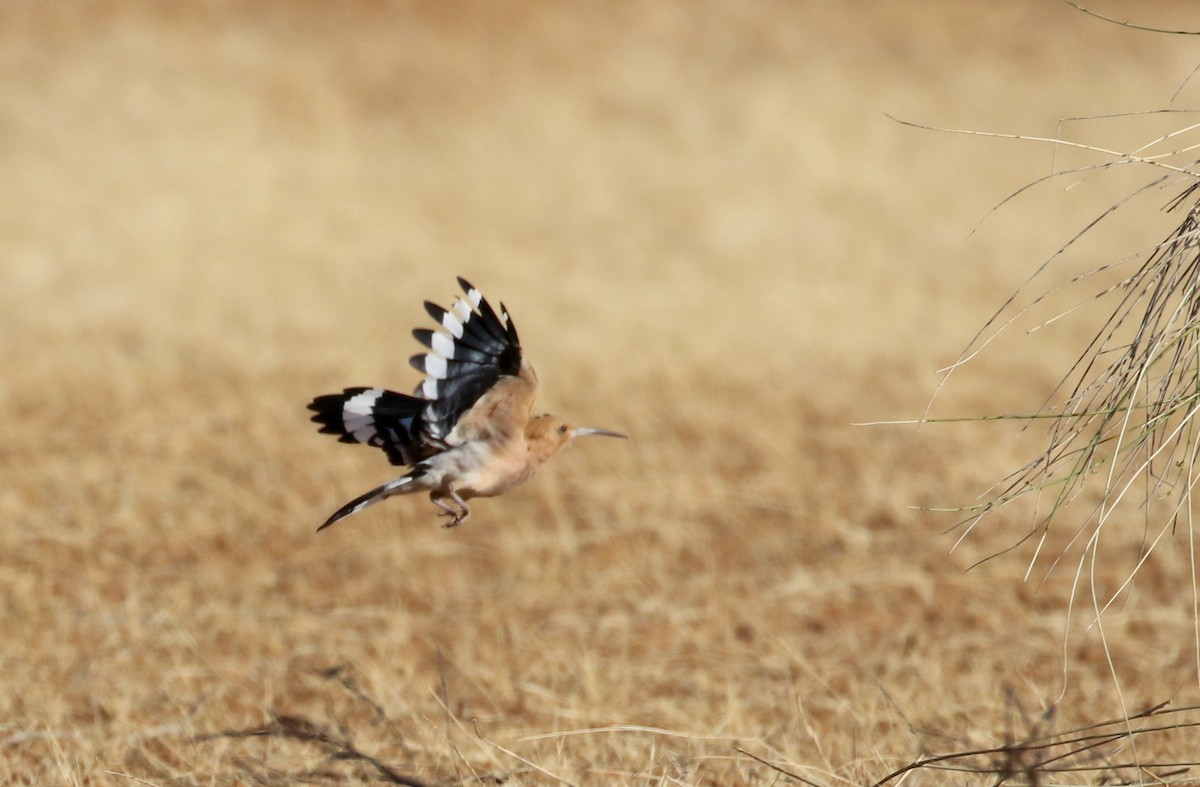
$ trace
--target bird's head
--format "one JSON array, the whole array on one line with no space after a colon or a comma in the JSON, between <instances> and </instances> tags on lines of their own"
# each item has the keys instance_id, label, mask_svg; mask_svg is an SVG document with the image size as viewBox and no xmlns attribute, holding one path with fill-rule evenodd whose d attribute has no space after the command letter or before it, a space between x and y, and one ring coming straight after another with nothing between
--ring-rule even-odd
<instances>
[{"instance_id":1,"label":"bird's head","mask_svg":"<svg viewBox=\"0 0 1200 787\"><path fill-rule=\"evenodd\" d=\"M553 415L546 414L531 417L526 429L526 438L531 450L544 450L547 458L555 454L576 437L592 435L607 436L627 439L626 435L611 430L589 427L574 426Z\"/></svg>"}]
</instances>

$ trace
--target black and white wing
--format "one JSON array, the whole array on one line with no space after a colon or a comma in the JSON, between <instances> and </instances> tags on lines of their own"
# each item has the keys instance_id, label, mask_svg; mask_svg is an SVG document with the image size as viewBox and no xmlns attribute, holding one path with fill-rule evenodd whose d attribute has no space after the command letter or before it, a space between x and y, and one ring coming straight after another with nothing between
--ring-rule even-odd
<instances>
[{"instance_id":1,"label":"black and white wing","mask_svg":"<svg viewBox=\"0 0 1200 787\"><path fill-rule=\"evenodd\" d=\"M412 465L447 448L445 440L460 419L502 376L519 374L523 360L518 335L502 304L498 315L478 290L460 277L458 281L465 292L449 310L426 301L426 310L439 323L439 330L417 329L412 333L430 352L411 357L410 363L427 377L411 396L379 388L354 387L339 393L316 397L307 407L315 413L311 420L322 425L319 432L337 435L341 442L362 443L383 449L394 465Z\"/></svg>"},{"instance_id":2,"label":"black and white wing","mask_svg":"<svg viewBox=\"0 0 1200 787\"><path fill-rule=\"evenodd\" d=\"M518 376L522 365L522 352L517 332L503 304L498 314L479 291L460 276L458 282L465 293L448 310L429 302L424 303L426 310L439 325L439 330L415 329L412 335L430 351L411 357L410 364L427 376L414 393L427 402L417 426L426 442L442 445L461 417L504 376Z\"/></svg>"},{"instance_id":3,"label":"black and white wing","mask_svg":"<svg viewBox=\"0 0 1200 787\"><path fill-rule=\"evenodd\" d=\"M346 388L342 393L317 396L307 407L315 413L311 420L322 425L319 432L337 435L341 442L364 444L382 448L393 465L411 465L430 455L428 448L423 445L419 423L427 403L421 399L379 388Z\"/></svg>"}]
</instances>

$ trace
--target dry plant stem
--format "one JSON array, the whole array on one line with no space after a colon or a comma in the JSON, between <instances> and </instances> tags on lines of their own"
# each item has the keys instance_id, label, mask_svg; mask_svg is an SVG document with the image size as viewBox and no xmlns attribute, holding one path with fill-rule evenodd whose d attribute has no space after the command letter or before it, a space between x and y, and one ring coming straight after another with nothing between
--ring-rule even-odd
<instances>
[{"instance_id":1,"label":"dry plant stem","mask_svg":"<svg viewBox=\"0 0 1200 787\"><path fill-rule=\"evenodd\" d=\"M1154 249L1133 273L1081 301L1081 305L1121 291L1121 299L1061 381L1059 388L1072 386L1062 408L1052 413L1050 397L1030 419L1052 419L1048 450L995 486L975 515L961 523L960 543L989 512L1031 493L1040 495L1057 487L1049 509L1014 547L1041 531L1042 537L1029 564L1036 565L1050 522L1082 492L1089 477L1107 464L1103 500L1087 519L1097 529L1105 523L1140 476L1149 481L1145 497L1173 488L1189 490L1194 480L1188 473L1191 463L1179 460L1194 441L1193 418L1200 409L1197 347L1200 264L1196 253L1197 207L1193 204L1175 231ZM1007 327L1055 294L1100 273L1137 260L1137 255L1075 277L1041 294L999 325L999 318L1049 265L1096 225L1134 197L1165 183L1164 175L1108 208L1041 265L992 316L948 371L938 390L954 370L973 358ZM1123 163L1146 163L1194 178L1193 167L1177 167L1141 152L1175 135L1167 135L1128 154L1062 140L999 134L987 135L1081 147L1113 158L1096 169ZM1194 182L1167 207L1173 211L1194 198ZM1042 324L1061 318L1062 312Z\"/></svg>"},{"instance_id":2,"label":"dry plant stem","mask_svg":"<svg viewBox=\"0 0 1200 787\"><path fill-rule=\"evenodd\" d=\"M1167 710L1165 702L1137 713L1051 735L1041 735L996 747L981 748L922 758L894 771L875 783L872 787L881 787L915 770L930 769L996 775L1001 783L1014 776L1023 776L1031 783L1039 783L1043 775L1055 773L1091 773L1120 778L1121 772L1133 770L1156 783L1168 783L1169 778L1182 775L1198 762L1177 762L1153 763L1132 761L1126 762L1065 762L1099 756L1101 748L1124 742L1131 742L1137 737L1200 727L1200 721L1187 721L1186 716L1198 712L1200 705ZM1182 716L1186 719L1175 723L1134 726L1135 722L1165 716ZM973 765L968 762L971 758L984 758L988 764ZM1111 725L1124 728L1108 732L1102 730ZM1171 769L1154 774L1148 769Z\"/></svg>"},{"instance_id":3,"label":"dry plant stem","mask_svg":"<svg viewBox=\"0 0 1200 787\"><path fill-rule=\"evenodd\" d=\"M271 721L261 727L242 730L229 730L195 737L193 741L200 742L221 738L280 737L314 744L336 760L359 761L371 766L381 780L410 787L430 787L427 783L402 774L376 758L356 748L350 739L336 735L324 727L306 718L275 713Z\"/></svg>"},{"instance_id":4,"label":"dry plant stem","mask_svg":"<svg viewBox=\"0 0 1200 787\"><path fill-rule=\"evenodd\" d=\"M1200 35L1200 31L1177 29L1166 29L1135 24L1128 21L1121 20L1101 14L1079 4L1073 0L1062 0L1068 5L1083 13L1101 20L1135 30L1173 35L1193 36Z\"/></svg>"},{"instance_id":5,"label":"dry plant stem","mask_svg":"<svg viewBox=\"0 0 1200 787\"><path fill-rule=\"evenodd\" d=\"M762 758L738 746L733 746L734 750L747 757L768 767L782 775L795 780L811 787L823 787L822 785L807 779L793 772L787 770L776 764Z\"/></svg>"},{"instance_id":6,"label":"dry plant stem","mask_svg":"<svg viewBox=\"0 0 1200 787\"><path fill-rule=\"evenodd\" d=\"M149 787L159 787L153 783L127 774L109 770L106 770L101 772L106 775L118 776L127 779L135 784L149 785Z\"/></svg>"},{"instance_id":7,"label":"dry plant stem","mask_svg":"<svg viewBox=\"0 0 1200 787\"><path fill-rule=\"evenodd\" d=\"M1087 345L1029 421L1050 418L1049 445L1043 453L989 489L973 515L954 526L961 529L956 548L984 518L1001 507L1033 494L1033 526L1009 548L994 552L984 560L1006 553L1037 536L1025 578L1038 566L1052 526L1088 489L1098 489L1098 502L1080 518L1078 526L1048 567L1047 577L1073 547L1081 550L1067 605L1068 623L1063 642L1063 693L1067 684L1069 622L1086 574L1093 615L1092 619L1121 708L1132 761L1115 767L1145 771L1119 675L1103 616L1125 594L1165 535L1176 530L1182 512L1186 512L1190 539L1192 488L1198 483L1196 459L1200 446L1196 417L1200 412L1200 186L1195 161L1179 167L1167 160L1192 151L1195 145L1183 145L1162 155L1147 153L1156 145L1194 131L1196 125L1174 131L1128 153L1058 139L977 132L953 132L1046 143L1100 154L1109 160L1089 167L1056 171L1025 186L1009 199L1039 183L1070 173L1137 163L1169 171L1108 206L1033 272L980 329L937 387L939 391L954 370L977 356L1001 333L1037 308L1100 276L1130 265L1134 269L1114 284L1103 284L1070 307L1040 322L1032 331L1054 322L1088 304L1117 296L1117 301ZM1055 285L1018 307L1018 300L1049 267L1102 221L1135 199L1180 177L1190 182L1166 209L1188 209L1176 228L1151 249L1099 267ZM1138 561L1114 590L1100 589L1102 537L1109 526L1124 527L1120 515L1132 509L1145 521ZM1017 774L1036 784L1040 773L1054 769L1025 747L990 750L1005 763L994 771L1002 782ZM1200 614L1198 610L1194 545L1190 541L1193 639L1196 644L1197 677L1200 681ZM1163 499L1171 493L1179 497L1173 507L1164 510ZM1161 516L1161 526L1155 528L1151 519Z\"/></svg>"},{"instance_id":8,"label":"dry plant stem","mask_svg":"<svg viewBox=\"0 0 1200 787\"><path fill-rule=\"evenodd\" d=\"M461 774L459 770L459 761L463 758L454 741L452 729L453 721L449 701L449 693L445 667L445 659L442 651L439 647L436 651L437 667L439 679L440 691L439 701L443 709L445 729L445 736L449 752L450 761L454 764L456 781L461 781Z\"/></svg>"},{"instance_id":9,"label":"dry plant stem","mask_svg":"<svg viewBox=\"0 0 1200 787\"><path fill-rule=\"evenodd\" d=\"M481 741L501 752L517 760L528 767L542 774L559 783L574 787L574 783L552 772L530 760L488 739L479 733L476 725L475 732L476 737Z\"/></svg>"}]
</instances>

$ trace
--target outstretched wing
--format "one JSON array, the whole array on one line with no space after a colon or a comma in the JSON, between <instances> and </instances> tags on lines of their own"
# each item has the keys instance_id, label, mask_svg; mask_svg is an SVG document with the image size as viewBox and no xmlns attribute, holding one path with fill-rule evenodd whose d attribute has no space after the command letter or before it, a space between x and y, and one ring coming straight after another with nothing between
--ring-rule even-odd
<instances>
[{"instance_id":1,"label":"outstretched wing","mask_svg":"<svg viewBox=\"0 0 1200 787\"><path fill-rule=\"evenodd\" d=\"M448 310L426 301L426 310L439 323L439 330L417 329L412 333L430 352L411 357L410 363L427 377L411 396L379 388L358 387L345 389L342 393L317 396L307 407L314 412L312 420L321 425L320 432L337 435L341 442L368 444L383 449L393 465L412 465L447 448L447 439L461 418L505 376L517 376L522 370L522 355L518 335L502 303L498 314L477 289L461 277L457 280L465 293Z\"/></svg>"},{"instance_id":2,"label":"outstretched wing","mask_svg":"<svg viewBox=\"0 0 1200 787\"><path fill-rule=\"evenodd\" d=\"M316 397L307 407L315 413L311 420L322 425L319 432L338 435L340 442L362 443L383 449L391 463L397 465L410 465L432 454L421 438L419 424L422 413L427 404L424 400L379 388L346 388L342 393Z\"/></svg>"},{"instance_id":3,"label":"outstretched wing","mask_svg":"<svg viewBox=\"0 0 1200 787\"><path fill-rule=\"evenodd\" d=\"M425 303L426 310L439 325L439 330L418 329L413 332L414 337L431 351L411 357L410 363L427 377L415 392L427 402L416 426L425 442L442 445L462 416L474 406L502 377L519 375L522 365L522 354L518 334L502 303L498 314L479 291L460 276L457 281L465 292L448 310L429 302Z\"/></svg>"}]
</instances>

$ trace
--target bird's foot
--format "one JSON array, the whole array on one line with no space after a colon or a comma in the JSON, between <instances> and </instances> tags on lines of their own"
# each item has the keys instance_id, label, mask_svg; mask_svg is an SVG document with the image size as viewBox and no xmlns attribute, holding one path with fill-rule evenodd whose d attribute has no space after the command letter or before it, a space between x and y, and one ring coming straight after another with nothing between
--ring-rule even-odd
<instances>
[{"instance_id":1,"label":"bird's foot","mask_svg":"<svg viewBox=\"0 0 1200 787\"><path fill-rule=\"evenodd\" d=\"M444 524L443 527L448 528L455 527L465 521L469 517L471 512L469 507L462 498L451 490L450 496L454 501L458 507L451 506L444 502L444 498L436 497L431 497L432 502L441 509L438 516L452 517L451 521Z\"/></svg>"}]
</instances>

